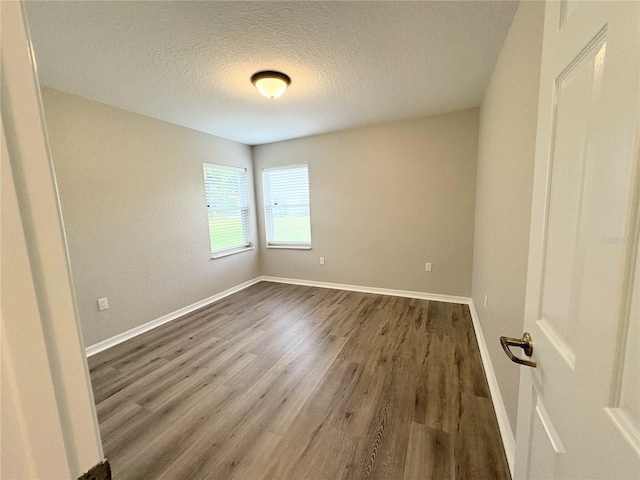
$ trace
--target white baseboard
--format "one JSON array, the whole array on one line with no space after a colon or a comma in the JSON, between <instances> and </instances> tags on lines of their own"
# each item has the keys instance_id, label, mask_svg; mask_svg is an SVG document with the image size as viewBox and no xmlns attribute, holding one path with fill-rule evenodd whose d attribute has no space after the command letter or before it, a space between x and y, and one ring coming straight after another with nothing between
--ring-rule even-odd
<instances>
[{"instance_id":1,"label":"white baseboard","mask_svg":"<svg viewBox=\"0 0 640 480\"><path fill-rule=\"evenodd\" d=\"M467 304L469 307L475 332L495 411L505 451L512 476L515 456L515 441L497 381L475 306L472 299L468 297L457 296L363 286L268 276L260 276L187 306L86 348L86 356L91 356L205 306L249 287L261 281L325 288L350 291L395 296L452 303Z\"/></svg>"},{"instance_id":2,"label":"white baseboard","mask_svg":"<svg viewBox=\"0 0 640 480\"><path fill-rule=\"evenodd\" d=\"M205 306L251 286L261 281L318 287L342 290L405 297L453 303L469 304L470 299L466 297L409 291L324 282L268 276L260 276L182 308L139 326L133 328L90 346L86 348L86 355L89 357L180 317Z\"/></svg>"},{"instance_id":3,"label":"white baseboard","mask_svg":"<svg viewBox=\"0 0 640 480\"><path fill-rule=\"evenodd\" d=\"M86 355L89 357L121 343L153 329L203 307L249 287L261 281L262 277L257 277L253 279L235 286L194 303L139 326L133 328L90 346L86 348Z\"/></svg>"},{"instance_id":4,"label":"white baseboard","mask_svg":"<svg viewBox=\"0 0 640 480\"><path fill-rule=\"evenodd\" d=\"M261 280L270 282L291 284L341 290L394 296L436 301L442 302L468 304L471 299L467 297L446 295L442 294L434 294L423 292L410 291L373 287L345 284L315 281L280 277L263 276Z\"/></svg>"},{"instance_id":5,"label":"white baseboard","mask_svg":"<svg viewBox=\"0 0 640 480\"><path fill-rule=\"evenodd\" d=\"M514 474L515 448L515 440L503 400L489 353L487 347L486 341L480 324L479 319L473 300L469 299L468 303L477 340L483 364L489 387L491 396L499 427L512 478Z\"/></svg>"}]
</instances>

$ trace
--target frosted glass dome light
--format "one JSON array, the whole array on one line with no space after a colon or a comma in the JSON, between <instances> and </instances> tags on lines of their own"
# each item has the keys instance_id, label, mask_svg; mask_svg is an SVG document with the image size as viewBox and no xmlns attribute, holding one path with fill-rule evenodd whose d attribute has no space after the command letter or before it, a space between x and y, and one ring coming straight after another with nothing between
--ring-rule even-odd
<instances>
[{"instance_id":1,"label":"frosted glass dome light","mask_svg":"<svg viewBox=\"0 0 640 480\"><path fill-rule=\"evenodd\" d=\"M251 77L251 81L262 95L269 98L276 98L282 95L290 84L291 80L290 77L283 73L275 71L261 71L256 73Z\"/></svg>"}]
</instances>

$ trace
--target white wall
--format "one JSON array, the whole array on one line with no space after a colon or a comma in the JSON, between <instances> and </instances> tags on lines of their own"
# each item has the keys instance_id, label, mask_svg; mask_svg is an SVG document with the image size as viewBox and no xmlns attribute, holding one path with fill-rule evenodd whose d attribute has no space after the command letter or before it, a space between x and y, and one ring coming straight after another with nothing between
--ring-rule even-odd
<instances>
[{"instance_id":1,"label":"white wall","mask_svg":"<svg viewBox=\"0 0 640 480\"><path fill-rule=\"evenodd\" d=\"M519 375L521 368L509 361L499 345L499 335L522 336L534 157L544 9L544 2L521 2L502 50L480 109L479 143L478 150L472 297L474 301L512 429L515 434L518 400ZM487 308L483 307L485 294L488 298Z\"/></svg>"},{"instance_id":2,"label":"white wall","mask_svg":"<svg viewBox=\"0 0 640 480\"><path fill-rule=\"evenodd\" d=\"M478 121L478 109L457 112L372 126L253 147L260 234L261 271L264 275L444 294L470 296L471 279ZM301 163L309 164L312 250L265 249L261 176L261 168ZM433 272L425 272L426 261L432 262ZM319 265L319 256L325 257L326 265Z\"/></svg>"},{"instance_id":3,"label":"white wall","mask_svg":"<svg viewBox=\"0 0 640 480\"><path fill-rule=\"evenodd\" d=\"M258 251L253 250L215 260L211 259L207 215L204 193L202 163L206 162L245 167L252 176L251 148L247 146L44 87L43 96L46 121L58 183L80 316L86 346L91 345L258 276ZM109 309L99 313L96 302L99 297L108 297ZM256 233L255 215L251 226ZM255 201L251 192L250 205Z\"/></svg>"}]
</instances>

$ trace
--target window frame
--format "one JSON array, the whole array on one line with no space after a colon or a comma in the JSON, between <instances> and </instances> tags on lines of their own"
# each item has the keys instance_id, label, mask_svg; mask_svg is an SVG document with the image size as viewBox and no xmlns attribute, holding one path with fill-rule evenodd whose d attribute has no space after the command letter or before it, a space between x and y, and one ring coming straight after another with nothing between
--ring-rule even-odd
<instances>
[{"instance_id":1,"label":"window frame","mask_svg":"<svg viewBox=\"0 0 640 480\"><path fill-rule=\"evenodd\" d=\"M264 223L265 247L271 249L282 249L311 250L312 248L311 216L310 197L311 191L309 173L309 164L291 164L265 168L262 169L262 197L264 209ZM273 217L269 215L269 210L272 206L268 204L266 196L265 181L265 173L281 170L290 170L305 167L307 171L307 179L308 201L306 204L291 204L292 207L306 206L309 211L309 236L310 240L308 243L304 242L278 242L272 241L269 237L273 235L273 225L270 226L269 219Z\"/></svg>"},{"instance_id":2,"label":"window frame","mask_svg":"<svg viewBox=\"0 0 640 480\"><path fill-rule=\"evenodd\" d=\"M207 213L207 223L209 235L209 247L212 260L254 249L252 238L250 201L249 190L249 173L247 168L230 165L226 165L207 162L203 162L203 177L205 197L205 205ZM242 174L244 193L245 205L235 209L210 207L208 190L206 178L207 174L207 168L212 169L224 170ZM216 210L220 211L227 210L239 211L241 222L243 238L243 243L241 244L215 250L212 249L212 232L209 220L209 213Z\"/></svg>"}]
</instances>

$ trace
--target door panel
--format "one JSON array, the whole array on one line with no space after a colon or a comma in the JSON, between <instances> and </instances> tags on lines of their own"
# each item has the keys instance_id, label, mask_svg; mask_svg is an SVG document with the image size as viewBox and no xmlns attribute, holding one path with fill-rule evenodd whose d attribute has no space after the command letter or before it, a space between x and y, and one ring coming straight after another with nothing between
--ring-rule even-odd
<instances>
[{"instance_id":1,"label":"door panel","mask_svg":"<svg viewBox=\"0 0 640 480\"><path fill-rule=\"evenodd\" d=\"M529 478L554 478L554 474L557 460L559 455L565 453L565 450L556 428L548 414L540 396L535 391L531 392L535 399L535 407L532 413L532 428L529 464L528 472Z\"/></svg>"},{"instance_id":2,"label":"door panel","mask_svg":"<svg viewBox=\"0 0 640 480\"><path fill-rule=\"evenodd\" d=\"M587 163L589 157L586 150L592 103L598 99L598 87L605 60L606 42L604 35L599 35L561 74L556 81L552 136L554 140L550 156L550 193L543 284L542 313L549 335L557 339L556 346L572 369L575 358L573 344L575 340L574 330L576 326L576 301L579 296L581 284L580 265L580 246L585 240L582 228L582 202L583 198L589 196L589 182L585 181L592 169Z\"/></svg>"},{"instance_id":3,"label":"door panel","mask_svg":"<svg viewBox=\"0 0 640 480\"><path fill-rule=\"evenodd\" d=\"M608 411L614 424L636 451L640 452L640 370L638 366L640 362L640 313L640 264L638 260L640 252L640 239L636 238L617 239L617 242L635 244L634 260L635 264L635 273L629 286L630 293L629 306L626 325L623 326L619 351L617 358L616 369L619 373L619 381L614 385L612 399L612 406Z\"/></svg>"},{"instance_id":4,"label":"door panel","mask_svg":"<svg viewBox=\"0 0 640 480\"><path fill-rule=\"evenodd\" d=\"M640 336L640 268L636 267L636 271L630 315L630 320L624 344L624 360L621 365L622 375L622 380L620 386L619 400L618 405L627 415L637 430L640 430L640 368L638 368L640 359L640 344L637 340Z\"/></svg>"},{"instance_id":5,"label":"door panel","mask_svg":"<svg viewBox=\"0 0 640 480\"><path fill-rule=\"evenodd\" d=\"M561 0L560 21L560 28L564 24L571 15L575 8L578 2L577 0Z\"/></svg>"},{"instance_id":6,"label":"door panel","mask_svg":"<svg viewBox=\"0 0 640 480\"><path fill-rule=\"evenodd\" d=\"M638 434L640 376L638 369L640 350L636 259L638 246L638 129L640 113L640 2L564 2L546 4L533 194L528 277L524 330L530 332L534 343L533 359L538 366L521 374L516 450L516 478L640 478L640 452Z\"/></svg>"}]
</instances>

